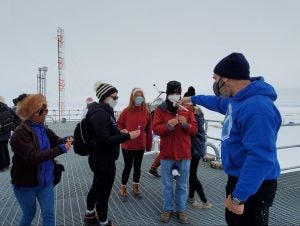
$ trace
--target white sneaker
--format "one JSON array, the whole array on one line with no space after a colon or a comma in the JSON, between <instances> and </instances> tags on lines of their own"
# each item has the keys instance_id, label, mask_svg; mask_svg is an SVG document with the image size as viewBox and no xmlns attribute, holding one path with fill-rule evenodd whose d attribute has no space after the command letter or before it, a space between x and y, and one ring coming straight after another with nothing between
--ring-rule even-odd
<instances>
[{"instance_id":1,"label":"white sneaker","mask_svg":"<svg viewBox=\"0 0 300 226\"><path fill-rule=\"evenodd\" d=\"M195 208L208 209L212 207L212 204L207 201L206 203L200 202L202 203L200 203L196 201L195 200L192 204L193 207Z\"/></svg>"},{"instance_id":2,"label":"white sneaker","mask_svg":"<svg viewBox=\"0 0 300 226\"><path fill-rule=\"evenodd\" d=\"M195 203L195 198L194 197L192 198L188 198L188 201L191 205L194 201Z\"/></svg>"}]
</instances>

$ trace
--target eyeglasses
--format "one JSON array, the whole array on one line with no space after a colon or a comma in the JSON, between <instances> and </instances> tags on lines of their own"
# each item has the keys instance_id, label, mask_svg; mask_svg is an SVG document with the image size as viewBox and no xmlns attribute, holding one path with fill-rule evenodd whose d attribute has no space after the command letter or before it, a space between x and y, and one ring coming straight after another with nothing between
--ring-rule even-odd
<instances>
[{"instance_id":1,"label":"eyeglasses","mask_svg":"<svg viewBox=\"0 0 300 226\"><path fill-rule=\"evenodd\" d=\"M109 96L114 100L118 100L120 98L117 96Z\"/></svg>"}]
</instances>

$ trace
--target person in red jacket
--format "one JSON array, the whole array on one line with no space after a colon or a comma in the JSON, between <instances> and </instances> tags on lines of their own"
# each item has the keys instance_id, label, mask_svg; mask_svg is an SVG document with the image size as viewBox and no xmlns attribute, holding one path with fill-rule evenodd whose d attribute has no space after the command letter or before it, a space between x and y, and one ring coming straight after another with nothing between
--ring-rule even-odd
<instances>
[{"instance_id":1,"label":"person in red jacket","mask_svg":"<svg viewBox=\"0 0 300 226\"><path fill-rule=\"evenodd\" d=\"M167 88L166 93L167 97L165 101L156 108L153 121L153 130L155 134L160 136L160 157L163 194L163 211L161 215L161 221L168 222L171 216L173 211L175 211L178 218L181 223L187 223L186 205L188 193L188 183L191 158L191 141L190 136L196 134L197 130L197 124L193 112L177 104L181 97L181 83L177 81L171 81L167 83ZM176 176L176 181L175 196L173 193L173 176Z\"/></svg>"},{"instance_id":2,"label":"person in red jacket","mask_svg":"<svg viewBox=\"0 0 300 226\"><path fill-rule=\"evenodd\" d=\"M147 107L143 91L139 88L134 88L131 93L129 103L127 107L122 111L117 121L117 124L120 130L124 132L140 129L142 134L136 139L127 141L124 143L122 143L122 150L124 161L124 167L122 175L122 183L120 189L120 194L122 201L126 201L128 195L126 187L132 167L134 167L133 178L133 193L135 197L141 198L142 196L140 189L139 183L141 172L141 165L145 150L150 151L152 147L152 122L150 113Z\"/></svg>"}]
</instances>

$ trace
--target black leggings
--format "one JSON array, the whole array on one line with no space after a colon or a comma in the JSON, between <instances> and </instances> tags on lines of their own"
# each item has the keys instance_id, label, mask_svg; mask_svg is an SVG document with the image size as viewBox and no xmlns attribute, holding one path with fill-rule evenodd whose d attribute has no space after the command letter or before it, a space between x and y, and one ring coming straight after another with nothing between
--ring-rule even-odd
<instances>
[{"instance_id":1,"label":"black leggings","mask_svg":"<svg viewBox=\"0 0 300 226\"><path fill-rule=\"evenodd\" d=\"M96 207L96 211L98 215L100 222L103 222L107 220L108 204L109 199L114 181L116 170L115 161L89 161L90 167L94 174L92 186L88 192L87 201L87 209L92 210Z\"/></svg>"},{"instance_id":2,"label":"black leggings","mask_svg":"<svg viewBox=\"0 0 300 226\"><path fill-rule=\"evenodd\" d=\"M254 195L250 196L244 204L244 212L242 215L238 215L231 212L226 208L225 211L225 217L226 221L229 226L268 226L269 211L269 207L273 205L272 204L275 197L277 186L277 180L265 180L262 184L258 191ZM226 197L232 193L239 178L230 176L229 175L228 180L226 187Z\"/></svg>"},{"instance_id":3,"label":"black leggings","mask_svg":"<svg viewBox=\"0 0 300 226\"><path fill-rule=\"evenodd\" d=\"M144 153L144 149L140 150L128 150L122 149L123 156L124 160L124 165L125 163L124 169L122 175L122 184L125 185L127 184L132 167L132 165L134 165L133 180L134 183L139 183L141 172L141 165Z\"/></svg>"},{"instance_id":4,"label":"black leggings","mask_svg":"<svg viewBox=\"0 0 300 226\"><path fill-rule=\"evenodd\" d=\"M199 180L197 176L197 171L200 159L196 158L193 157L191 161L190 168L189 185L189 198L193 198L194 196L195 191L196 191L200 198L202 202L206 203L207 201L207 200L204 193L202 185Z\"/></svg>"},{"instance_id":5,"label":"black leggings","mask_svg":"<svg viewBox=\"0 0 300 226\"><path fill-rule=\"evenodd\" d=\"M0 141L0 170L4 169L9 167L10 163L10 157L8 147L8 140L3 140L5 141Z\"/></svg>"}]
</instances>

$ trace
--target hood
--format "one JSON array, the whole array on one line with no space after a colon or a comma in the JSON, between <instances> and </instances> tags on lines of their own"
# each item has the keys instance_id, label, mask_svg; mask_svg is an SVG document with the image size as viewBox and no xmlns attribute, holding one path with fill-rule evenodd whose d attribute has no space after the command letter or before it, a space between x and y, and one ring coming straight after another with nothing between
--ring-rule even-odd
<instances>
[{"instance_id":1,"label":"hood","mask_svg":"<svg viewBox=\"0 0 300 226\"><path fill-rule=\"evenodd\" d=\"M242 101L247 98L252 96L257 95L265 96L272 100L274 102L277 98L277 94L274 88L269 84L265 82L263 77L252 77L251 79L251 83L246 87L238 92L238 93L231 98L236 101Z\"/></svg>"}]
</instances>

